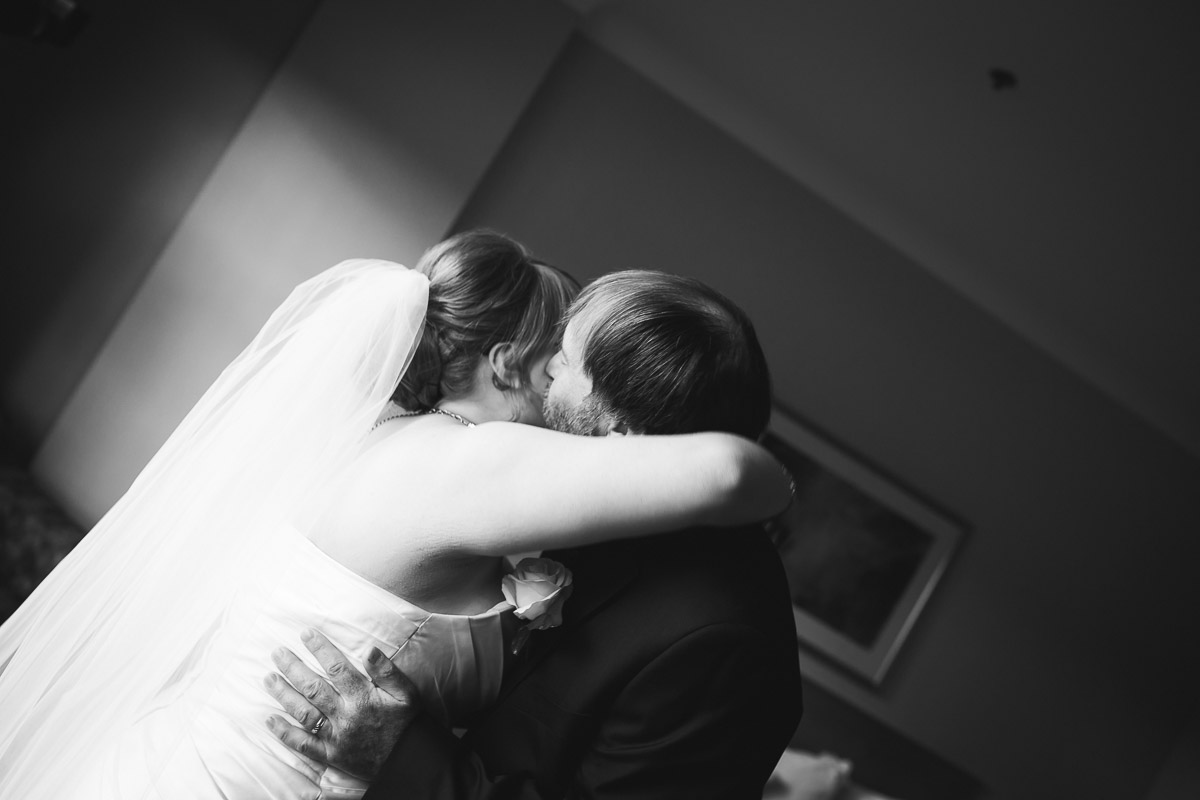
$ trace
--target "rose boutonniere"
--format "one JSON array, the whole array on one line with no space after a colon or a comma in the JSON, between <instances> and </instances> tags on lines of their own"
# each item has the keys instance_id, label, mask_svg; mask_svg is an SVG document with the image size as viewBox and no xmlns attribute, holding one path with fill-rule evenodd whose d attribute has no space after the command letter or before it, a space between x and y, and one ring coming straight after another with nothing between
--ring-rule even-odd
<instances>
[{"instance_id":1,"label":"rose boutonniere","mask_svg":"<svg viewBox=\"0 0 1200 800\"><path fill-rule=\"evenodd\" d=\"M502 578L502 591L507 601L514 606L514 616L528 622L517 632L512 645L512 653L516 653L523 647L531 631L548 629L560 625L562 621L562 606L573 590L571 571L554 560L542 558L525 558L515 566L514 570Z\"/></svg>"}]
</instances>

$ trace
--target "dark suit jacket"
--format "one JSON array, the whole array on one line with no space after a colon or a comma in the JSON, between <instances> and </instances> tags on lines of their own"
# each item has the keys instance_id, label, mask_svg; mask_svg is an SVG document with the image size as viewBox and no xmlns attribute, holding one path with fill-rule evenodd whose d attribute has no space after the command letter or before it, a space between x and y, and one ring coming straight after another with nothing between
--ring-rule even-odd
<instances>
[{"instance_id":1,"label":"dark suit jacket","mask_svg":"<svg viewBox=\"0 0 1200 800\"><path fill-rule=\"evenodd\" d=\"M421 717L406 733L367 795L368 800L414 800L418 798L722 798L761 798L763 785L800 720L801 694L794 627L785 577L776 551L759 529L695 529L674 534L547 553L573 570L575 591L565 605L563 626L533 633L519 659L509 670L497 702L477 718L462 741Z\"/></svg>"}]
</instances>

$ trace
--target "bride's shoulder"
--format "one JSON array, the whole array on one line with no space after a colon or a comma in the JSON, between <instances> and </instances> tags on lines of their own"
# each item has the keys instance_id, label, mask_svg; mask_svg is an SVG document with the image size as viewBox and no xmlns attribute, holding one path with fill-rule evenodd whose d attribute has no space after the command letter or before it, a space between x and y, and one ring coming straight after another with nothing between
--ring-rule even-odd
<instances>
[{"instance_id":1,"label":"bride's shoulder","mask_svg":"<svg viewBox=\"0 0 1200 800\"><path fill-rule=\"evenodd\" d=\"M428 417L418 417L391 422L372 433L364 449L347 470L348 477L357 484L366 487L374 485L395 486L395 481L402 480L414 485L424 485L439 479L444 471L457 464L460 468L474 446L472 434L477 428L469 429L457 424L441 424L439 419Z\"/></svg>"}]
</instances>

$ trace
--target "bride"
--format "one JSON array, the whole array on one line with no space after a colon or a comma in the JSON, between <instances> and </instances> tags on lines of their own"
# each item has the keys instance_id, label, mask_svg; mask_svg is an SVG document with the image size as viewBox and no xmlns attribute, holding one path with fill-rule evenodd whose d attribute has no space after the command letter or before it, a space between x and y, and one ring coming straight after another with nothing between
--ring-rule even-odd
<instances>
[{"instance_id":1,"label":"bride","mask_svg":"<svg viewBox=\"0 0 1200 800\"><path fill-rule=\"evenodd\" d=\"M414 679L427 709L450 725L491 702L499 689L515 611L503 592L506 554L572 546L706 524L738 524L772 516L789 500L787 480L767 452L747 440L720 432L668 437L576 437L541 429L546 363L556 350L559 321L578 288L574 281L499 234L480 231L455 236L428 251L413 270L375 259L347 261L299 286L193 409L117 504L0 630L0 797L286 798L356 796L365 785L285 747L263 723L278 708L259 680L272 671L271 651L293 646L301 630L318 628L343 651L361 660L376 647Z\"/></svg>"}]
</instances>

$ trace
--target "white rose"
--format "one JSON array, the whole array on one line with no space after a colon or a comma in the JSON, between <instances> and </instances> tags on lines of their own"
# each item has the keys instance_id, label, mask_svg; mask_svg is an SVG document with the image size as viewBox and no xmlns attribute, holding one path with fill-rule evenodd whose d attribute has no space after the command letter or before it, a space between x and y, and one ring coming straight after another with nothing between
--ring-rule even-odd
<instances>
[{"instance_id":1,"label":"white rose","mask_svg":"<svg viewBox=\"0 0 1200 800\"><path fill-rule=\"evenodd\" d=\"M504 576L502 580L502 591L507 601L514 606L514 616L528 621L527 629L542 630L560 625L562 621L562 606L573 590L571 572L561 564L553 560L541 558L525 558L515 567L513 572Z\"/></svg>"}]
</instances>

